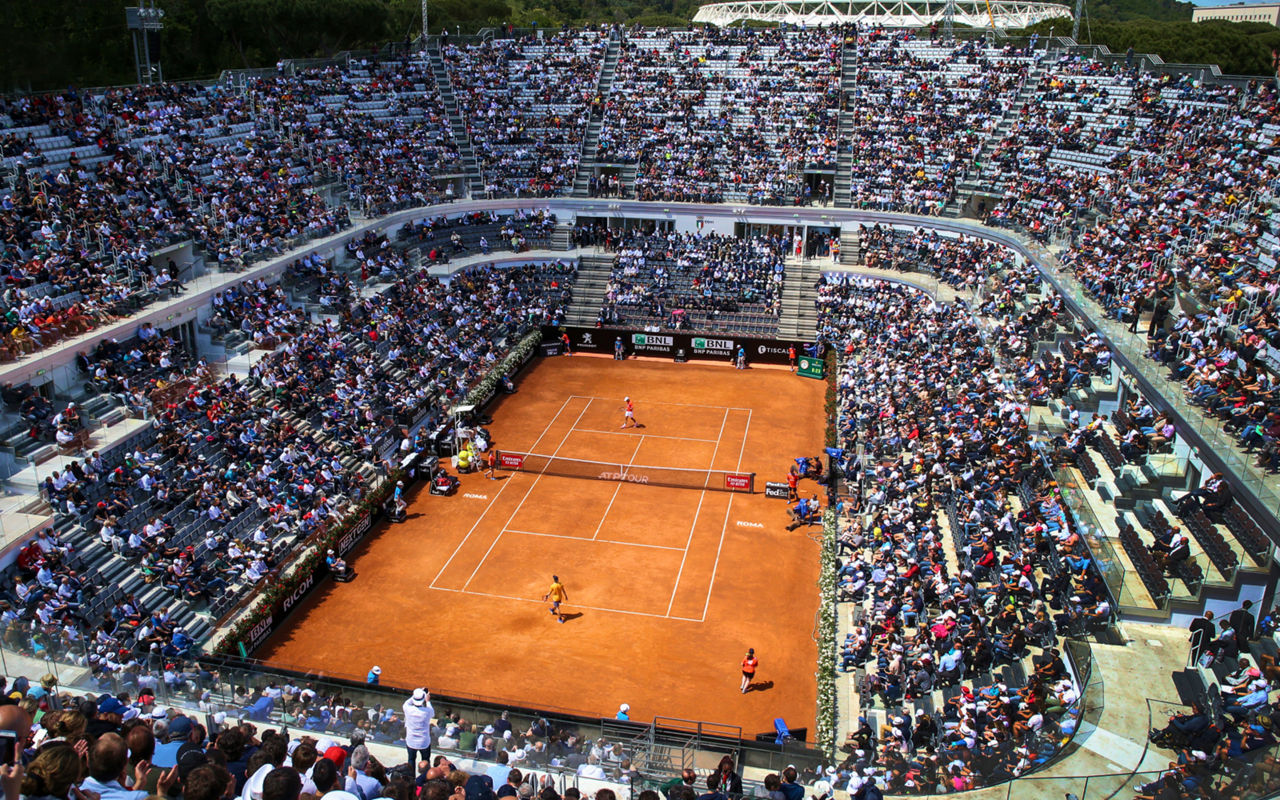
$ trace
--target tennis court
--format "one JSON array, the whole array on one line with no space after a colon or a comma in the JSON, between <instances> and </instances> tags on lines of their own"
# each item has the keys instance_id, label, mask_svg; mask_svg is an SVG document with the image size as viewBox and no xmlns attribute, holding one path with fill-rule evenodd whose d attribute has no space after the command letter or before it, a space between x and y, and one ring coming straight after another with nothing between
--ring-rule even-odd
<instances>
[{"instance_id":1,"label":"tennis court","mask_svg":"<svg viewBox=\"0 0 1280 800\"><path fill-rule=\"evenodd\" d=\"M504 453L518 454L497 481L466 474L457 497L439 498L422 491L412 499L409 522L375 533L353 555L357 581L320 589L262 650L268 661L360 677L374 662L382 666L384 684L428 685L439 694L491 697L522 705L611 717L620 702L631 704L633 720L665 715L741 725L747 733L768 729L779 715L795 727L811 727L815 702L813 625L817 604L817 544L803 531L787 532L784 502L763 497L763 482L782 478L791 457L820 452L824 384L775 369L734 370L723 367L576 356L545 360L523 376L519 393L502 399L492 410L495 445ZM761 690L740 696L737 665L747 646L761 654ZM553 573L559 575L569 592L568 621L561 626L541 599ZM726 477L755 473L756 493L726 491ZM621 429L625 395L631 395L640 427Z\"/></svg>"}]
</instances>

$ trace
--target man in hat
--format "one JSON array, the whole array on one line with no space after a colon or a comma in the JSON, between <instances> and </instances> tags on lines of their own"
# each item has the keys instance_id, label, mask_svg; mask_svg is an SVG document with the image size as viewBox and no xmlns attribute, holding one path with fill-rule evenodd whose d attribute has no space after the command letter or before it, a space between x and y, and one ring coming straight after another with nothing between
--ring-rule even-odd
<instances>
[{"instance_id":1,"label":"man in hat","mask_svg":"<svg viewBox=\"0 0 1280 800\"><path fill-rule=\"evenodd\" d=\"M177 766L179 750L190 740L193 729L192 721L187 716L179 715L169 721L163 742L157 744L152 760L154 766L165 768Z\"/></svg>"},{"instance_id":2,"label":"man in hat","mask_svg":"<svg viewBox=\"0 0 1280 800\"><path fill-rule=\"evenodd\" d=\"M405 740L409 767L412 772L417 759L429 764L431 757L431 725L435 710L430 700L430 693L424 688L417 688L403 706L405 730Z\"/></svg>"},{"instance_id":3,"label":"man in hat","mask_svg":"<svg viewBox=\"0 0 1280 800\"><path fill-rule=\"evenodd\" d=\"M371 668L366 677L366 685L376 686L380 684L381 667L376 665Z\"/></svg>"}]
</instances>

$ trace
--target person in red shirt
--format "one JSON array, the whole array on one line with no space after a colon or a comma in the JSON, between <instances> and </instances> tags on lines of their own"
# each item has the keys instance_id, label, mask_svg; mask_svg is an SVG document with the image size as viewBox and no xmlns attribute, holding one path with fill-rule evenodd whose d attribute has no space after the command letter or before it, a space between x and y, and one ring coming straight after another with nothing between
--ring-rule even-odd
<instances>
[{"instance_id":1,"label":"person in red shirt","mask_svg":"<svg viewBox=\"0 0 1280 800\"><path fill-rule=\"evenodd\" d=\"M796 372L796 351L794 345L789 345L788 350L788 361L791 372Z\"/></svg>"},{"instance_id":2,"label":"person in red shirt","mask_svg":"<svg viewBox=\"0 0 1280 800\"><path fill-rule=\"evenodd\" d=\"M757 670L759 662L755 656L753 648L749 648L746 655L741 663L742 675L741 693L745 694L749 689Z\"/></svg>"},{"instance_id":3,"label":"person in red shirt","mask_svg":"<svg viewBox=\"0 0 1280 800\"><path fill-rule=\"evenodd\" d=\"M786 479L788 490L788 502L792 502L798 499L798 483L799 477L793 464L788 471Z\"/></svg>"},{"instance_id":4,"label":"person in red shirt","mask_svg":"<svg viewBox=\"0 0 1280 800\"><path fill-rule=\"evenodd\" d=\"M640 427L634 416L634 404L629 396L624 398L625 405L623 409L624 417L624 422L620 427L624 429L628 427Z\"/></svg>"}]
</instances>

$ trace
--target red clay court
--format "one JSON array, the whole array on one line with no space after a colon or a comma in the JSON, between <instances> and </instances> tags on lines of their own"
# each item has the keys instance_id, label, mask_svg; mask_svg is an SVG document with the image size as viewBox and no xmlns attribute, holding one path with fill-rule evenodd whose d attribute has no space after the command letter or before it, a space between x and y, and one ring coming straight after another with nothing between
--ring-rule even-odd
<instances>
[{"instance_id":1,"label":"red clay court","mask_svg":"<svg viewBox=\"0 0 1280 800\"><path fill-rule=\"evenodd\" d=\"M821 452L824 384L773 367L740 371L721 366L575 356L541 360L523 376L517 392L492 406L494 444L501 450L628 465L757 473L754 495L515 471L493 482L478 472L463 476L458 494L439 498L420 490L411 500L409 521L372 534L349 558L359 576L350 584L328 584L305 601L287 626L264 645L259 657L283 665L359 679L375 663L382 667L384 685L427 686L440 695L492 698L515 705L610 717L627 701L634 721L666 716L738 725L746 735L771 729L774 717L811 729L816 708L814 623L818 605L818 528L786 532L785 502L763 496L764 481L782 479L792 458ZM568 589L567 622L559 625L542 599L554 573ZM761 661L756 690L741 696L739 663L747 647L754 647ZM640 427L620 430L624 395L632 397Z\"/></svg>"}]
</instances>

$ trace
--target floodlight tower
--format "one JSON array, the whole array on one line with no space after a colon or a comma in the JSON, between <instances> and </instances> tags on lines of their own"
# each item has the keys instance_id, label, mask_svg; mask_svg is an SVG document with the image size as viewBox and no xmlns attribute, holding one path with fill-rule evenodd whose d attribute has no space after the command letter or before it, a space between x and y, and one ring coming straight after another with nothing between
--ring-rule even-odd
<instances>
[{"instance_id":1,"label":"floodlight tower","mask_svg":"<svg viewBox=\"0 0 1280 800\"><path fill-rule=\"evenodd\" d=\"M425 49L429 33L428 14L428 0L421 0L422 34L423 39L422 46Z\"/></svg>"},{"instance_id":2,"label":"floodlight tower","mask_svg":"<svg viewBox=\"0 0 1280 800\"><path fill-rule=\"evenodd\" d=\"M164 10L156 6L155 0L141 0L140 6L125 8L127 26L131 33L133 45L136 75L139 84L151 84L157 76L152 74L154 70L159 72L158 78L163 81L162 68L158 62L153 65L150 48L150 36L152 32L158 33L163 27Z\"/></svg>"},{"instance_id":3,"label":"floodlight tower","mask_svg":"<svg viewBox=\"0 0 1280 800\"><path fill-rule=\"evenodd\" d=\"M949 40L954 40L954 18L956 11L956 7L955 0L946 0L943 18L943 27L944 39Z\"/></svg>"},{"instance_id":4,"label":"floodlight tower","mask_svg":"<svg viewBox=\"0 0 1280 800\"><path fill-rule=\"evenodd\" d=\"M1084 0L1076 0L1072 31L1072 39L1078 43L1079 37L1080 20L1083 14L1084 6Z\"/></svg>"}]
</instances>

